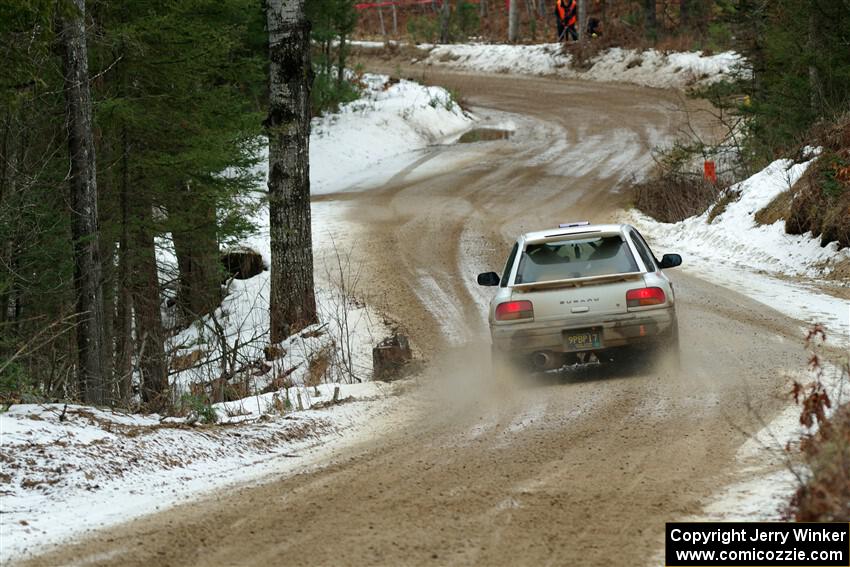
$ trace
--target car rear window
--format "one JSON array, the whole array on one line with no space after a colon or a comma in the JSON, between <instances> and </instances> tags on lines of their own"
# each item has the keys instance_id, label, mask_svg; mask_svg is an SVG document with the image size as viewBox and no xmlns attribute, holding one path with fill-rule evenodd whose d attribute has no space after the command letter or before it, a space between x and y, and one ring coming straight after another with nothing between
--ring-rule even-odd
<instances>
[{"instance_id":1,"label":"car rear window","mask_svg":"<svg viewBox=\"0 0 850 567\"><path fill-rule=\"evenodd\" d=\"M613 235L599 235L568 240L527 245L521 256L515 283L519 284L637 272L637 264L629 248L619 234Z\"/></svg>"}]
</instances>

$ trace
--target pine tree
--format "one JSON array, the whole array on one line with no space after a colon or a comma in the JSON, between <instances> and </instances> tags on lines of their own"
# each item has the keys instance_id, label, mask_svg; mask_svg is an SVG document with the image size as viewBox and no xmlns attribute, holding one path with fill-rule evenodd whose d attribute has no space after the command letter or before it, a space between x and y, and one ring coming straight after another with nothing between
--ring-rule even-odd
<instances>
[{"instance_id":1,"label":"pine tree","mask_svg":"<svg viewBox=\"0 0 850 567\"><path fill-rule=\"evenodd\" d=\"M334 110L340 103L354 100L357 96L355 91L345 79L345 73L348 51L348 38L355 28L357 20L357 13L353 0L305 0L305 14L311 26L311 39L320 46L318 60L314 62L315 77L311 92L312 112L315 116L326 110ZM336 57L334 61L332 46L336 43Z\"/></svg>"},{"instance_id":2,"label":"pine tree","mask_svg":"<svg viewBox=\"0 0 850 567\"><path fill-rule=\"evenodd\" d=\"M745 82L745 90L753 103L742 110L751 116L749 141L754 156L763 161L771 159L776 152L797 144L808 128L819 119L832 117L846 110L850 104L850 47L847 39L850 35L850 0L816 0L804 3L787 0L740 0L733 5L733 16L740 24L739 38L741 50L747 58L752 75Z\"/></svg>"},{"instance_id":3,"label":"pine tree","mask_svg":"<svg viewBox=\"0 0 850 567\"><path fill-rule=\"evenodd\" d=\"M266 88L263 68L266 48L262 7L253 0L121 3L88 0L85 32L95 132L97 208L101 242L90 250L102 255L105 309L102 324L104 398L130 400L134 368L143 376L142 395L155 406L166 403L168 385L163 340L167 333L160 315L167 297L181 298L185 321L218 305L222 276L218 248L249 229L244 196L256 187L257 175L251 172L259 151L260 113ZM68 339L75 330L67 321L75 312L71 215L66 212L66 176L72 156L65 141L62 53L53 20L79 16L72 3L47 0L12 0L0 6L0 158L0 259L5 269L0 271L0 385L4 392L33 391L62 396L75 394L64 381L72 355ZM163 266L157 264L158 247L171 241L180 249L176 282L159 282ZM94 244L89 237L78 242Z\"/></svg>"},{"instance_id":4,"label":"pine tree","mask_svg":"<svg viewBox=\"0 0 850 567\"><path fill-rule=\"evenodd\" d=\"M107 355L103 339L104 316L98 219L96 163L93 133L91 99L89 87L88 56L85 20L85 0L74 0L72 11L63 18L61 38L63 49L64 90L66 99L70 166L71 204L71 221L74 256L74 278L78 319L76 328L78 365L77 372L83 398L87 403L101 404L104 400L104 363Z\"/></svg>"},{"instance_id":5,"label":"pine tree","mask_svg":"<svg viewBox=\"0 0 850 567\"><path fill-rule=\"evenodd\" d=\"M220 260L220 245L248 230L242 196L253 190L259 180L250 168L256 163L259 146L259 102L263 89L262 11L248 0L196 0L175 5L165 3L155 12L132 4L102 4L99 16L108 29L98 53L101 65L112 70L101 91L99 122L110 150L110 161L120 166L110 168L113 216L111 236L119 245L119 276L111 282L116 289L115 315L120 369L115 377L124 398L127 392L128 330L134 320L136 350L143 379L142 396L155 408L167 402L167 373L163 343L166 334L160 312L166 290L160 288L156 245L170 239L177 259L174 287L166 280L167 293L175 299L184 325L216 308L221 299L222 266Z\"/></svg>"}]
</instances>

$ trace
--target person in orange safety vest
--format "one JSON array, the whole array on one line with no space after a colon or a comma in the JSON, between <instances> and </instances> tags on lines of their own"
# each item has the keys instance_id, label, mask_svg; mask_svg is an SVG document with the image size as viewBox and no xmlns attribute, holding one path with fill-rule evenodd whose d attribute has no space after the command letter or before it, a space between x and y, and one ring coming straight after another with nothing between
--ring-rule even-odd
<instances>
[{"instance_id":1,"label":"person in orange safety vest","mask_svg":"<svg viewBox=\"0 0 850 567\"><path fill-rule=\"evenodd\" d=\"M555 12L557 23L558 41L564 41L568 37L575 41L578 39L577 28L576 30L577 20L577 5L576 0L556 0Z\"/></svg>"}]
</instances>

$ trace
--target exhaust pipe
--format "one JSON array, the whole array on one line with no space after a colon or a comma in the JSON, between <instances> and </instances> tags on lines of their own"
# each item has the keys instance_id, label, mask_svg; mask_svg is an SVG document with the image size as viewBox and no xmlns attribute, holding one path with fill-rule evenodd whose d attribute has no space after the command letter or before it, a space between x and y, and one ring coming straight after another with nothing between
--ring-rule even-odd
<instances>
[{"instance_id":1,"label":"exhaust pipe","mask_svg":"<svg viewBox=\"0 0 850 567\"><path fill-rule=\"evenodd\" d=\"M558 368L563 365L563 356L558 353L556 353L549 351L537 351L532 356L532 362L537 370L552 370Z\"/></svg>"}]
</instances>

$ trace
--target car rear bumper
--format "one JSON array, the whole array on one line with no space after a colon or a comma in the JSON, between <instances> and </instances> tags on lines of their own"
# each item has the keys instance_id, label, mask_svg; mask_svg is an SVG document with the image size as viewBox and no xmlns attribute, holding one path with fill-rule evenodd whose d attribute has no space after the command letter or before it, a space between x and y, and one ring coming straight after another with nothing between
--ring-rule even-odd
<instances>
[{"instance_id":1,"label":"car rear bumper","mask_svg":"<svg viewBox=\"0 0 850 567\"><path fill-rule=\"evenodd\" d=\"M494 349L501 352L513 354L528 354L539 351L568 352L578 352L574 349L567 346L566 336L571 332L592 329L596 332L601 332L601 347L585 347L584 351L597 351L625 346L642 345L648 346L671 339L676 329L676 314L674 306L607 316L600 318L573 318L542 323L534 322L492 326L491 334Z\"/></svg>"}]
</instances>

